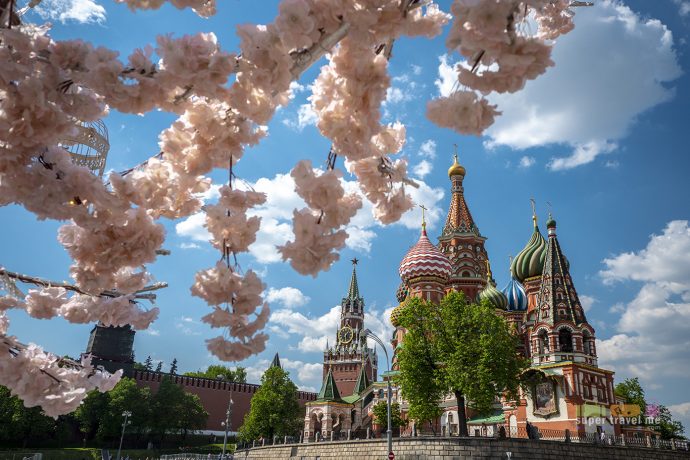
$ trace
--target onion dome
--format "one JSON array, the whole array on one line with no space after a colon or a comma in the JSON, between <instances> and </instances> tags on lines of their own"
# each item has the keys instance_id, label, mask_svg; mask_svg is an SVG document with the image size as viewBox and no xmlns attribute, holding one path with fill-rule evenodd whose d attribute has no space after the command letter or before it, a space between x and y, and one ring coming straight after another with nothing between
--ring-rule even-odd
<instances>
[{"instance_id":1,"label":"onion dome","mask_svg":"<svg viewBox=\"0 0 690 460\"><path fill-rule=\"evenodd\" d=\"M457 154L455 154L454 157L454 162L449 169L448 172L449 177L452 177L457 175L461 176L465 176L466 172L466 170L463 166L459 164Z\"/></svg>"},{"instance_id":2,"label":"onion dome","mask_svg":"<svg viewBox=\"0 0 690 460\"><path fill-rule=\"evenodd\" d=\"M487 260L487 285L477 296L479 301L487 300L494 308L505 310L508 304L508 300L506 296L496 288L494 283L493 283L491 271Z\"/></svg>"},{"instance_id":3,"label":"onion dome","mask_svg":"<svg viewBox=\"0 0 690 460\"><path fill-rule=\"evenodd\" d=\"M542 275L547 246L547 243L540 231L537 224L536 216L533 216L534 230L532 235L526 246L520 251L511 264L511 271L515 279L521 282L529 278Z\"/></svg>"},{"instance_id":4,"label":"onion dome","mask_svg":"<svg viewBox=\"0 0 690 460\"><path fill-rule=\"evenodd\" d=\"M407 297L409 293L409 289L405 283L401 282L396 292L396 297L398 302L400 303L404 301Z\"/></svg>"},{"instance_id":5,"label":"onion dome","mask_svg":"<svg viewBox=\"0 0 690 460\"><path fill-rule=\"evenodd\" d=\"M546 225L547 229L554 228L556 227L556 222L553 218L551 214L552 213L549 213L549 217L547 221L546 220Z\"/></svg>"},{"instance_id":6,"label":"onion dome","mask_svg":"<svg viewBox=\"0 0 690 460\"><path fill-rule=\"evenodd\" d=\"M527 308L527 296L523 285L512 276L511 279L502 291L507 299L507 310L512 311L525 311Z\"/></svg>"},{"instance_id":7,"label":"onion dome","mask_svg":"<svg viewBox=\"0 0 690 460\"><path fill-rule=\"evenodd\" d=\"M424 224L423 226L422 233L418 241L407 253L403 259L399 267L399 274L405 284L409 284L410 280L421 277L434 277L438 278L444 282L451 276L452 270L451 264L447 257L428 239Z\"/></svg>"},{"instance_id":8,"label":"onion dome","mask_svg":"<svg viewBox=\"0 0 690 460\"><path fill-rule=\"evenodd\" d=\"M399 323L399 319L403 311L406 306L406 302L402 302L396 307L395 307L391 313L390 317L390 321L391 323L394 327L398 327Z\"/></svg>"}]
</instances>

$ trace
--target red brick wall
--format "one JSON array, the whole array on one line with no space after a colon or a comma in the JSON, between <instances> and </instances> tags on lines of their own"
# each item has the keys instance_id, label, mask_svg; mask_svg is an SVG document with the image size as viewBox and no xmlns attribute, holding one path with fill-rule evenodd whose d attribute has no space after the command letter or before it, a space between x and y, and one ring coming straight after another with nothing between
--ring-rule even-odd
<instances>
[{"instance_id":1,"label":"red brick wall","mask_svg":"<svg viewBox=\"0 0 690 460\"><path fill-rule=\"evenodd\" d=\"M198 395L204 408L209 414L206 430L223 431L224 427L220 424L225 420L225 413L231 396L233 400L233 406L230 427L230 431L237 431L250 407L250 400L260 385L229 382L221 380L191 377L146 371L135 370L133 377L139 387L149 387L154 394L157 390L161 381L166 376L171 378L187 392ZM298 396L299 403L302 407L306 402L315 400L318 395L314 393L299 391Z\"/></svg>"}]
</instances>

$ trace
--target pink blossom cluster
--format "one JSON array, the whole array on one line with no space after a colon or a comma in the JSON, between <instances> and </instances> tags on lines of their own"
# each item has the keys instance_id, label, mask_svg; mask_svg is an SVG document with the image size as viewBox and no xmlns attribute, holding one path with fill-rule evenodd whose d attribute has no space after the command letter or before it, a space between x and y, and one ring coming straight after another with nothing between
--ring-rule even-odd
<instances>
[{"instance_id":1,"label":"pink blossom cluster","mask_svg":"<svg viewBox=\"0 0 690 460\"><path fill-rule=\"evenodd\" d=\"M219 189L220 196L217 204L206 206L206 220L205 225L212 236L211 242L216 248L233 252L246 252L251 244L256 240L256 234L259 229L261 219L257 217L248 217L246 213L248 209L264 203L266 199L266 194L252 191L233 190L226 184Z\"/></svg>"},{"instance_id":2,"label":"pink blossom cluster","mask_svg":"<svg viewBox=\"0 0 690 460\"><path fill-rule=\"evenodd\" d=\"M170 0L170 2L174 7L179 9L190 8L201 17L208 17L213 16L216 12L216 4L215 0ZM129 8L134 11L138 9L146 10L153 9L159 9L167 0L115 0L120 3L126 3Z\"/></svg>"},{"instance_id":3,"label":"pink blossom cluster","mask_svg":"<svg viewBox=\"0 0 690 460\"><path fill-rule=\"evenodd\" d=\"M427 117L437 125L454 129L463 134L481 135L493 122L496 115L501 114L480 94L515 92L523 88L526 82L544 73L548 67L554 65L551 56L552 44L545 40L552 40L573 29L572 14L567 0L454 0L451 9L455 20L446 41L449 50L459 52L468 62L457 66L458 82L468 89L460 89L449 95L430 101L427 106ZM529 34L526 23L532 14L540 30L535 34Z\"/></svg>"},{"instance_id":4,"label":"pink blossom cluster","mask_svg":"<svg viewBox=\"0 0 690 460\"><path fill-rule=\"evenodd\" d=\"M308 208L293 212L293 223L294 241L290 241L278 248L284 260L289 260L292 267L298 272L305 275L309 274L315 277L320 270L328 270L332 264L340 258L337 251L343 247L348 235L342 227L348 224L350 220L362 206L361 199L355 194L345 194L341 181L342 175L340 171L330 170L317 175L309 160L301 160L291 171L298 195L304 199Z\"/></svg>"},{"instance_id":5,"label":"pink blossom cluster","mask_svg":"<svg viewBox=\"0 0 690 460\"><path fill-rule=\"evenodd\" d=\"M9 388L12 394L20 397L26 407L40 406L46 415L56 418L60 415L74 411L81 403L89 391L96 389L103 392L111 390L121 377L121 370L112 375L95 369L91 364L91 357L85 357L77 368L61 365L58 357L44 351L36 345L21 346L13 336L1 336L0 341L0 384Z\"/></svg>"},{"instance_id":6,"label":"pink blossom cluster","mask_svg":"<svg viewBox=\"0 0 690 460\"><path fill-rule=\"evenodd\" d=\"M263 302L261 296L264 286L257 275L251 269L243 276L221 260L214 268L197 272L195 283L191 289L192 295L200 297L213 307L213 312L201 319L215 328L227 328L232 339L221 336L207 341L208 350L222 360L239 361L264 350L268 335L257 332L264 328L269 318L270 310L267 304Z\"/></svg>"}]
</instances>

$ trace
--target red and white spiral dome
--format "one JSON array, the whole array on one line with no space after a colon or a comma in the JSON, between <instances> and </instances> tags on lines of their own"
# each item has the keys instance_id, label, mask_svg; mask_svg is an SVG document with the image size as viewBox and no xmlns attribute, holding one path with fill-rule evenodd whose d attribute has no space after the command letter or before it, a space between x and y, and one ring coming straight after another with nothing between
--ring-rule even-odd
<instances>
[{"instance_id":1,"label":"red and white spiral dome","mask_svg":"<svg viewBox=\"0 0 690 460\"><path fill-rule=\"evenodd\" d=\"M436 277L445 281L451 276L452 270L451 262L447 258L428 238L424 228L418 241L407 253L400 264L399 271L400 276L405 283L416 278L423 277Z\"/></svg>"}]
</instances>

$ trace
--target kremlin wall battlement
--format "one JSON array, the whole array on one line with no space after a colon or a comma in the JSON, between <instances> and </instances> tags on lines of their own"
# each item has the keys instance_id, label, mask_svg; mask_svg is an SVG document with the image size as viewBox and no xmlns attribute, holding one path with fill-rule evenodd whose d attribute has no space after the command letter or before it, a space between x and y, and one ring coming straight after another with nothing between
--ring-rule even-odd
<instances>
[{"instance_id":1,"label":"kremlin wall battlement","mask_svg":"<svg viewBox=\"0 0 690 460\"><path fill-rule=\"evenodd\" d=\"M230 382L225 380L204 378L150 371L134 370L132 376L139 387L149 387L154 394L164 378L169 378L176 384L180 385L187 392L199 396L204 409L209 413L206 430L220 432L225 430L221 424L224 420L230 397L233 401L233 406L229 432L235 432L242 425L245 414L249 413L251 398L260 386L256 384ZM304 406L309 401L314 401L317 397L316 393L298 391L297 396L300 406Z\"/></svg>"}]
</instances>

